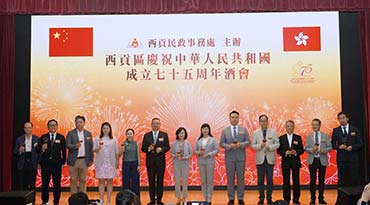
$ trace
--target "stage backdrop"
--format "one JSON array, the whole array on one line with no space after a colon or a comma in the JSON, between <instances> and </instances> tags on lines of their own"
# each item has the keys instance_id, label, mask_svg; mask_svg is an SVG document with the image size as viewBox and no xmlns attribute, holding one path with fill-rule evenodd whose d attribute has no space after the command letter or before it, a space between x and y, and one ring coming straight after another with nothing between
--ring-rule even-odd
<instances>
[{"instance_id":1,"label":"stage backdrop","mask_svg":"<svg viewBox=\"0 0 370 205\"><path fill-rule=\"evenodd\" d=\"M113 133L120 143L125 139L124 133L127 128L134 128L136 132L135 138L141 143L144 133L150 131L150 121L154 116L161 119L163 131L168 132L171 144L175 139L175 130L180 126L185 126L189 133L188 139L193 145L199 136L201 123L210 123L212 130L212 134L219 140L222 129L229 125L228 113L234 109L240 112L240 124L246 126L251 137L254 130L258 128L258 116L264 113L269 116L271 126L280 134L284 133L284 122L289 119L294 120L296 124L296 133L302 135L304 141L310 130L310 121L316 117L322 119L322 131L330 134L333 127L337 126L336 113L341 109L341 94L339 44L338 12L306 12L300 13L199 14L149 15L94 15L72 16L32 16L31 75L31 108L30 119L35 125L35 134L47 133L46 122L55 117L59 122L59 132L65 134L74 127L74 118L78 113L87 117L86 127L95 136L99 136L101 123L107 121L113 125ZM245 185L256 185L257 180L254 151L248 146ZM223 150L216 156L215 185L226 185L226 176ZM335 152L332 150L326 178L326 184L335 184L337 181ZM201 185L196 155L191 160L189 185ZM173 161L168 153L165 177L165 186L174 185ZM309 173L305 153L302 157L304 162L301 172L301 184L309 184ZM141 154L141 186L148 186L144 154ZM274 183L278 185L282 184L280 157L274 168ZM89 168L87 182L89 186L97 186L94 166ZM63 167L62 185L68 187L69 183L68 167ZM121 167L118 176L114 181L115 186L121 186ZM37 186L41 184L40 176L37 176Z\"/></svg>"}]
</instances>

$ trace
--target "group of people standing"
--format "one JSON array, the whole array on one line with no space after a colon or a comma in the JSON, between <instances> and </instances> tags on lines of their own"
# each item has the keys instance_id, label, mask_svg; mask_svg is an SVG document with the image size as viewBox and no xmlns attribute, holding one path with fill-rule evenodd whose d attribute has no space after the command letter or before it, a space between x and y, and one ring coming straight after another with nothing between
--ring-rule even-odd
<instances>
[{"instance_id":1,"label":"group of people standing","mask_svg":"<svg viewBox=\"0 0 370 205\"><path fill-rule=\"evenodd\" d=\"M201 180L201 188L204 200L207 204L211 205L214 182L215 156L219 151L219 146L225 150L225 161L227 177L227 186L228 204L245 204L244 199L246 156L245 150L248 145L256 152L257 182L259 193L259 199L257 204L263 204L266 198L268 204L272 204L273 178L273 169L276 162L276 153L282 156L281 166L283 175L283 197L285 201L300 204L300 176L301 161L300 157L304 152L308 153L307 162L309 166L311 199L310 204L316 204L316 183L318 174L318 203L327 204L324 199L325 175L328 164L328 153L334 148L337 152L338 178L338 186L349 186L359 184L359 165L358 152L362 146L361 136L358 129L348 123L349 119L344 112L340 112L337 116L340 126L334 129L331 138L325 133L320 130L321 124L320 119L313 119L311 123L313 132L306 137L306 146L303 145L302 137L294 133L294 123L291 119L285 122L286 134L279 137L276 131L269 127L267 115L263 114L258 117L260 127L253 132L251 141L247 129L239 124L239 114L236 110L229 113L230 125L222 130L220 142L212 135L210 124L201 124L200 135L193 147L187 139L188 135L186 128L181 127L176 130L176 139L170 147L168 134L160 131L161 119L153 118L151 122L152 131L145 134L140 149L138 142L134 140L135 131L131 129L126 130L126 139L120 146L113 135L111 125L107 122L102 123L100 136L93 138L91 132L84 129L85 117L77 115L75 119L76 128L68 132L67 138L57 132L58 124L57 120L50 120L47 124L49 132L39 138L32 134L32 123L28 122L24 124L25 135L17 138L14 151L18 158L17 166L21 183L21 188L34 190L38 163L41 167L42 185L42 203L46 204L49 200L49 184L51 175L53 179L54 204L59 204L60 194L60 183L62 167L67 160L70 176L70 193L86 192L86 175L88 167L95 164L96 170L96 177L99 181L99 191L100 197L103 201L104 191L107 186L107 200L105 204L110 204L113 187L113 179L117 177L117 170L120 156L123 156L122 175L123 189L130 189L139 196L140 150L146 154L146 167L148 176L150 201L148 205L163 204L163 184L166 165L166 152L170 151L173 158L175 181L175 195L177 199L177 204L184 204L188 195L188 183L190 159L195 153L197 157ZM293 197L291 197L291 188L290 179L291 175L293 183ZM235 197L235 175L236 177L236 193ZM66 148L69 152L67 159Z\"/></svg>"}]
</instances>

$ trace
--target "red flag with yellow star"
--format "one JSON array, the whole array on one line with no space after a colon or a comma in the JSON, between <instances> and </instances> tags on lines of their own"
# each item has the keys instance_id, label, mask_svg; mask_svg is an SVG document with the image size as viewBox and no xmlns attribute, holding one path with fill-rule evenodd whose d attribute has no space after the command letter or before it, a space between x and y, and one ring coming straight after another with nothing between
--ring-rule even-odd
<instances>
[{"instance_id":1,"label":"red flag with yellow star","mask_svg":"<svg viewBox=\"0 0 370 205\"><path fill-rule=\"evenodd\" d=\"M49 28L49 57L66 56L93 56L93 28Z\"/></svg>"}]
</instances>

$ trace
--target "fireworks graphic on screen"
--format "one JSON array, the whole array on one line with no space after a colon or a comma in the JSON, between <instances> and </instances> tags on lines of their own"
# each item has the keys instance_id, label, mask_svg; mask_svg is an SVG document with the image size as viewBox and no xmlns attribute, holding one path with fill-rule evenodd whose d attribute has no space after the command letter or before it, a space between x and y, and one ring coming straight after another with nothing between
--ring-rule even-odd
<instances>
[{"instance_id":1,"label":"fireworks graphic on screen","mask_svg":"<svg viewBox=\"0 0 370 205\"><path fill-rule=\"evenodd\" d=\"M91 102L94 96L91 87L82 79L75 79L61 75L56 76L52 75L45 80L39 81L32 90L33 97L31 101L31 111L38 121L45 122L51 119L55 119L59 121L59 127L63 129L70 129L74 127L74 117L78 114L84 114L92 111L94 106Z\"/></svg>"},{"instance_id":2,"label":"fireworks graphic on screen","mask_svg":"<svg viewBox=\"0 0 370 205\"><path fill-rule=\"evenodd\" d=\"M227 98L223 95L215 91L208 91L200 87L192 85L178 87L173 94L166 94L158 97L154 100L154 104L148 113L147 117L148 121L157 116L161 121L161 129L169 134L171 144L175 139L175 132L178 127L182 126L186 128L188 132L188 139L193 147L200 133L200 128L203 123L208 123L211 127L212 133L219 141L219 137L223 128L229 124L228 118L229 106L227 102ZM197 158L192 156L189 177L189 181L190 185L200 185L200 180L199 171L195 165ZM174 184L173 176L173 167L172 160L168 159L166 174L166 181L170 184ZM216 167L220 165L221 155L216 155ZM215 173L221 171L217 168L214 173L221 176L225 173ZM215 185L223 183L215 180Z\"/></svg>"},{"instance_id":3,"label":"fireworks graphic on screen","mask_svg":"<svg viewBox=\"0 0 370 205\"><path fill-rule=\"evenodd\" d=\"M123 104L122 106L111 104L106 104L99 107L95 108L95 112L91 113L91 115L87 115L87 120L86 125L88 130L89 128L95 137L100 135L101 124L104 122L108 122L111 123L113 136L117 138L118 143L122 143L125 139L125 131L129 128L135 129L135 134L136 138L141 139L141 137L144 133L144 128L141 124L139 117L135 114L132 113L125 110Z\"/></svg>"},{"instance_id":4,"label":"fireworks graphic on screen","mask_svg":"<svg viewBox=\"0 0 370 205\"><path fill-rule=\"evenodd\" d=\"M291 119L289 118L290 114L290 113L287 106L283 105L278 107L276 106L272 106L266 103L261 103L263 104L257 105L246 106L242 109L241 118L241 124L245 126L248 130L250 137L252 137L253 133L256 129L260 128L259 121L259 116L263 114L267 114L269 121L269 127L275 130L276 130L279 135L285 133L285 121Z\"/></svg>"},{"instance_id":5,"label":"fireworks graphic on screen","mask_svg":"<svg viewBox=\"0 0 370 205\"><path fill-rule=\"evenodd\" d=\"M204 123L210 124L212 130L212 134L216 135L220 134L223 127L228 124L228 105L226 97L215 91L208 91L192 85L178 87L173 94L163 95L155 99L154 104L148 114L147 119L149 120L155 117L161 118L162 129L167 132L173 137L177 128L181 126L185 127L189 134L189 138L196 138L200 133L200 126Z\"/></svg>"},{"instance_id":6,"label":"fireworks graphic on screen","mask_svg":"<svg viewBox=\"0 0 370 205\"><path fill-rule=\"evenodd\" d=\"M311 127L311 123L312 119L317 118L322 121L321 130L326 133L331 134L333 128L339 124L336 119L336 115L339 111L338 106L332 102L322 97L307 97L303 102L299 103L296 109L294 116L294 120L296 124L296 128L298 128L304 136L308 135L312 131Z\"/></svg>"}]
</instances>

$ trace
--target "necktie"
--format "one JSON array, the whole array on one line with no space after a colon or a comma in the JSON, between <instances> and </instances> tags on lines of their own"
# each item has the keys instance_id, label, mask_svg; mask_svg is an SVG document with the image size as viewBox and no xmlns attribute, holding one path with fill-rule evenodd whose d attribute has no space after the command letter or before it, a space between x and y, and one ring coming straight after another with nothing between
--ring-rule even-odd
<instances>
[{"instance_id":1,"label":"necktie","mask_svg":"<svg viewBox=\"0 0 370 205\"><path fill-rule=\"evenodd\" d=\"M319 132L315 132L315 144L319 144L318 133Z\"/></svg>"},{"instance_id":2,"label":"necktie","mask_svg":"<svg viewBox=\"0 0 370 205\"><path fill-rule=\"evenodd\" d=\"M266 139L266 130L263 130L263 138Z\"/></svg>"},{"instance_id":3,"label":"necktie","mask_svg":"<svg viewBox=\"0 0 370 205\"><path fill-rule=\"evenodd\" d=\"M51 135L51 144L54 144L55 139L54 134L53 132Z\"/></svg>"},{"instance_id":4,"label":"necktie","mask_svg":"<svg viewBox=\"0 0 370 205\"><path fill-rule=\"evenodd\" d=\"M156 144L157 138L157 132L154 132L154 144Z\"/></svg>"},{"instance_id":5,"label":"necktie","mask_svg":"<svg viewBox=\"0 0 370 205\"><path fill-rule=\"evenodd\" d=\"M343 133L346 135L348 135L348 133L346 129L347 128L343 126L342 129L343 127Z\"/></svg>"},{"instance_id":6,"label":"necktie","mask_svg":"<svg viewBox=\"0 0 370 205\"><path fill-rule=\"evenodd\" d=\"M236 126L234 126L233 129L233 139L236 140L237 133L236 132Z\"/></svg>"}]
</instances>

